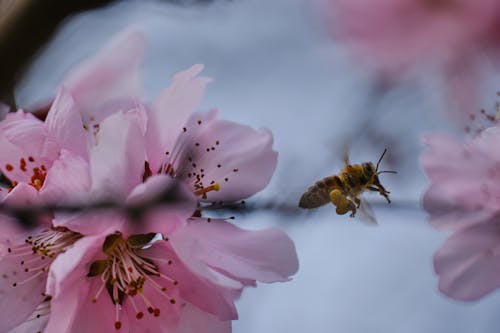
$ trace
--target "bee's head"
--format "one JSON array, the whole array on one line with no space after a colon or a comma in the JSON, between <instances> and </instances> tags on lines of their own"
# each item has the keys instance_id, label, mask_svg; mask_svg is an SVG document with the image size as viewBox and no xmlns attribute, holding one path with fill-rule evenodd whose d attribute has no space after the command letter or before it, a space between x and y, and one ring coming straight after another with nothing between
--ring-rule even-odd
<instances>
[{"instance_id":1,"label":"bee's head","mask_svg":"<svg viewBox=\"0 0 500 333\"><path fill-rule=\"evenodd\" d=\"M363 170L365 175L370 178L374 176L374 175L376 176L377 171L375 165L371 162L364 162L366 163L362 163Z\"/></svg>"}]
</instances>

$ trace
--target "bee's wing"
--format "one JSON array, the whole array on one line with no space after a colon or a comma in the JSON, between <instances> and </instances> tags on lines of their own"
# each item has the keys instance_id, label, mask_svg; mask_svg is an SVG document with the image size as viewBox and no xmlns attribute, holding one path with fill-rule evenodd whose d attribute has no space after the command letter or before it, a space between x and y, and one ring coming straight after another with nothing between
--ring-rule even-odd
<instances>
[{"instance_id":1,"label":"bee's wing","mask_svg":"<svg viewBox=\"0 0 500 333\"><path fill-rule=\"evenodd\" d=\"M342 156L344 164L344 166L346 166L350 164L349 157L350 146L350 141L345 143L344 144L342 150Z\"/></svg>"},{"instance_id":2,"label":"bee's wing","mask_svg":"<svg viewBox=\"0 0 500 333\"><path fill-rule=\"evenodd\" d=\"M375 218L375 214L373 209L369 202L362 198L361 197L361 201L359 209L359 218L364 222L371 225L376 225L378 224Z\"/></svg>"}]
</instances>

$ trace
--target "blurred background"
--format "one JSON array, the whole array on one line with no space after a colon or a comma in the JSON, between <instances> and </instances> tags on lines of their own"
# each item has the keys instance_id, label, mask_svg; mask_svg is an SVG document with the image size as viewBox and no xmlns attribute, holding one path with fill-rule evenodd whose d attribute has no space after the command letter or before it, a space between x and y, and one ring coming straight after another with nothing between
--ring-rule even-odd
<instances>
[{"instance_id":1,"label":"blurred background","mask_svg":"<svg viewBox=\"0 0 500 333\"><path fill-rule=\"evenodd\" d=\"M301 268L291 282L283 284L259 285L257 289L246 290L238 304L240 319L233 323L234 333L309 332L405 332L500 332L500 294L495 292L474 303L457 302L439 294L431 258L447 235L432 229L426 222L426 214L420 209L420 198L429 184L419 166L422 136L437 130L451 132L463 137L465 124L455 122L442 110L450 106L438 75L431 71L399 80L381 80L376 73L360 63L339 39L332 35L319 8L309 0L265 0L159 1L104 1L93 10L81 12L66 19L58 26L15 84L14 98L18 106L31 110L47 102L67 71L100 48L115 34L132 25L143 31L149 43L143 74L145 99L151 100L168 84L173 74L196 63L205 64L204 75L215 78L208 88L201 109L219 108L221 117L257 127L267 127L273 132L279 157L278 167L269 188L248 201L249 212L237 212L236 223L246 228L257 229L276 226L283 229L295 240ZM351 162L376 161L385 148L389 150L382 163L383 170L398 170L398 175L383 174L380 181L390 191L393 202L389 205L377 194L364 194L375 209L379 227L369 226L347 216L337 216L333 206L329 205L306 213L295 207L303 191L318 179L338 172L342 167L342 152L348 148ZM495 94L491 92L478 106L494 113ZM496 76L487 74L484 79L495 90Z\"/></svg>"}]
</instances>

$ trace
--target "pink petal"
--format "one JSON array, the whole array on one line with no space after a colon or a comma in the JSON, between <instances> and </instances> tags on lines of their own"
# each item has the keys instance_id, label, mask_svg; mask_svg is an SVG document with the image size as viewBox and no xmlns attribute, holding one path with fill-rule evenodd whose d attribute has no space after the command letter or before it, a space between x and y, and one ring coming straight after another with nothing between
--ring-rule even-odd
<instances>
[{"instance_id":1,"label":"pink petal","mask_svg":"<svg viewBox=\"0 0 500 333\"><path fill-rule=\"evenodd\" d=\"M478 208L475 209L471 208L468 209L461 204L455 203L438 189L436 185L431 185L424 195L422 200L423 202L423 207L430 215L428 219L429 223L434 227L438 229L451 230L456 230L469 225L483 222L491 218L494 213L484 209Z\"/></svg>"},{"instance_id":2,"label":"pink petal","mask_svg":"<svg viewBox=\"0 0 500 333\"><path fill-rule=\"evenodd\" d=\"M70 73L64 81L64 85L73 97L83 117L83 122L90 127L104 118L111 113L131 108L139 97L141 92L139 81L138 69L143 57L145 46L145 41L143 36L139 31L127 30L113 40L95 56L81 65L77 69Z\"/></svg>"},{"instance_id":3,"label":"pink petal","mask_svg":"<svg viewBox=\"0 0 500 333\"><path fill-rule=\"evenodd\" d=\"M153 104L153 110L148 126L148 151L149 161L153 170L157 170L160 166L161 160L167 151L171 152L174 144L191 114L196 110L199 105L204 93L205 87L211 80L209 77L196 77L203 69L203 65L198 64L193 66L188 69L178 73L174 76L170 85L166 89L162 91Z\"/></svg>"},{"instance_id":4,"label":"pink petal","mask_svg":"<svg viewBox=\"0 0 500 333\"><path fill-rule=\"evenodd\" d=\"M482 131L478 136L473 139L473 146L477 149L479 153L486 154L491 161L496 161L497 163L495 166L497 170L500 164L500 152L498 148L497 150L497 145L500 139L500 126L492 126Z\"/></svg>"},{"instance_id":5,"label":"pink petal","mask_svg":"<svg viewBox=\"0 0 500 333\"><path fill-rule=\"evenodd\" d=\"M36 314L34 314L32 319L26 321L5 333L16 333L41 332L45 331L45 328L49 318L49 315L43 315L38 318L37 318Z\"/></svg>"},{"instance_id":6,"label":"pink petal","mask_svg":"<svg viewBox=\"0 0 500 333\"><path fill-rule=\"evenodd\" d=\"M145 182L140 184L133 189L127 200L127 204L131 205L144 204L151 200L158 200L158 196L165 196L163 204L149 209L141 222L137 225L139 228L136 233L142 233L146 230L149 232L153 231L158 233L169 234L176 229L178 225L184 224L187 219L191 217L197 208L197 202L194 196L185 185L184 183L174 180L169 176L162 174L149 177ZM135 225L130 227L133 229Z\"/></svg>"},{"instance_id":7,"label":"pink petal","mask_svg":"<svg viewBox=\"0 0 500 333\"><path fill-rule=\"evenodd\" d=\"M178 325L179 317L179 304L170 304L170 299L173 298L178 299L177 294L173 294L171 288L167 295L160 292L151 285L151 283L146 282L143 289L143 295L160 310L160 315L157 317L149 315L147 310L143 302L135 300L138 310L144 313L145 317L139 320L136 317L136 313L128 297L124 301L124 308L129 319L131 332L148 332L152 333L165 331L166 332L170 332ZM163 281L159 279L152 278L161 286Z\"/></svg>"},{"instance_id":8,"label":"pink petal","mask_svg":"<svg viewBox=\"0 0 500 333\"><path fill-rule=\"evenodd\" d=\"M90 182L89 165L82 157L64 149L60 153L60 158L54 162L52 166L48 171L44 184L40 192L44 196L44 200L51 202L54 202L71 198L75 200L90 190Z\"/></svg>"},{"instance_id":9,"label":"pink petal","mask_svg":"<svg viewBox=\"0 0 500 333\"><path fill-rule=\"evenodd\" d=\"M8 254L8 248L13 245L13 240L18 239L20 235L22 236L24 231L16 220L10 216L0 215L0 258Z\"/></svg>"},{"instance_id":10,"label":"pink petal","mask_svg":"<svg viewBox=\"0 0 500 333\"><path fill-rule=\"evenodd\" d=\"M107 118L102 122L97 139L97 145L90 150L90 158L92 186L92 191L96 197L120 200L124 200L135 186L142 182L144 171L145 156L143 135L137 114L141 112L139 109L125 113L117 113Z\"/></svg>"},{"instance_id":11,"label":"pink petal","mask_svg":"<svg viewBox=\"0 0 500 333\"><path fill-rule=\"evenodd\" d=\"M416 66L419 70L419 65L447 61L479 47L488 48L491 42L490 38L495 38L500 6L495 0L450 2L445 3L408 0L383 0L375 2L367 0L344 0L330 1L326 0L320 10L328 16L329 24L336 37L343 38L355 54L369 64L394 76L400 76L410 66Z\"/></svg>"},{"instance_id":12,"label":"pink petal","mask_svg":"<svg viewBox=\"0 0 500 333\"><path fill-rule=\"evenodd\" d=\"M148 252L150 256L154 257L171 259L172 263L170 265L163 263L158 263L161 272L178 281L177 287L180 292L180 297L184 300L196 306L202 310L216 316L222 320L229 320L237 318L237 313L234 304L233 290L229 288L217 285L210 281L204 277L197 274L186 267L182 257L178 257L171 245L167 241L162 241L156 243Z\"/></svg>"},{"instance_id":13,"label":"pink petal","mask_svg":"<svg viewBox=\"0 0 500 333\"><path fill-rule=\"evenodd\" d=\"M76 316L70 327L67 331L53 331L56 332L86 333L90 332L95 333L111 333L109 332L124 333L135 332L131 327L129 317L125 311L120 311L119 320L121 324L121 328L119 330L115 329L115 306L112 302L111 298L104 291L94 304L91 300L95 293L89 292L86 295L81 293L77 295L73 292L68 290L68 295L64 297L73 296L81 301L76 311ZM60 316L62 316L67 310L61 309ZM94 285L101 282L96 280L92 281ZM90 283L87 281L83 282L77 282L86 285ZM84 280L89 280L90 278L85 277ZM91 291L97 288L90 288ZM46 332L51 332L48 328Z\"/></svg>"},{"instance_id":14,"label":"pink petal","mask_svg":"<svg viewBox=\"0 0 500 333\"><path fill-rule=\"evenodd\" d=\"M293 241L279 229L269 229L258 231L243 230L223 220L211 220L210 224L203 219L192 219L185 227L177 230L171 237L171 241L179 256L187 262L198 261L235 277L265 282L288 281L292 275L298 271L298 259Z\"/></svg>"},{"instance_id":15,"label":"pink petal","mask_svg":"<svg viewBox=\"0 0 500 333\"><path fill-rule=\"evenodd\" d=\"M195 332L212 333L231 333L231 321L221 321L216 317L200 310L193 306L187 303L183 307L181 313L181 319L179 324L176 330L172 331L174 333L191 333Z\"/></svg>"},{"instance_id":16,"label":"pink petal","mask_svg":"<svg viewBox=\"0 0 500 333\"><path fill-rule=\"evenodd\" d=\"M127 221L121 214L111 211L99 211L95 212L69 214L57 213L52 224L57 227L65 227L75 232L78 232L86 236L92 235L109 234L118 231L126 232Z\"/></svg>"},{"instance_id":17,"label":"pink petal","mask_svg":"<svg viewBox=\"0 0 500 333\"><path fill-rule=\"evenodd\" d=\"M10 113L5 120L0 123L0 169L11 181L24 182L29 183L31 180L33 166L40 167L44 165L47 169L51 166L53 161L58 157L60 147L54 138L48 132L45 124L30 114L25 114L22 110L15 113ZM21 157L27 163L24 171L21 167ZM29 157L33 158L33 162L29 161Z\"/></svg>"},{"instance_id":18,"label":"pink petal","mask_svg":"<svg viewBox=\"0 0 500 333\"><path fill-rule=\"evenodd\" d=\"M422 154L421 162L424 170L435 186L445 195L458 204L462 205L465 209L477 209L486 205L490 199L484 188L490 188L487 183L490 182L490 177L488 177L487 170L492 161L490 157L478 151L473 142L469 144L465 145L446 135L434 135L426 137L424 143L428 145L429 149Z\"/></svg>"},{"instance_id":19,"label":"pink petal","mask_svg":"<svg viewBox=\"0 0 500 333\"><path fill-rule=\"evenodd\" d=\"M0 276L4 276L0 280L0 309L2 309L0 319L0 331L4 332L19 325L28 318L43 301L46 297L42 295L45 290L46 278L46 274L41 274L35 277L33 272L25 272L19 257L7 254L0 259ZM18 283L15 288L12 283ZM38 256L38 254L33 254L33 257Z\"/></svg>"},{"instance_id":20,"label":"pink petal","mask_svg":"<svg viewBox=\"0 0 500 333\"><path fill-rule=\"evenodd\" d=\"M84 158L88 158L87 138L87 134L83 127L81 116L78 107L72 97L66 89L62 88L56 97L49 111L45 122L49 132L55 137L62 147Z\"/></svg>"},{"instance_id":21,"label":"pink petal","mask_svg":"<svg viewBox=\"0 0 500 333\"><path fill-rule=\"evenodd\" d=\"M107 332L114 331L114 306L106 293L102 294L95 303L91 301L93 296L91 291L92 283L101 283L99 279L87 277L88 270L92 261L102 253L102 246L106 233L95 236L85 237L78 241L67 251L59 255L52 264L47 284L47 292L53 296L51 303L51 316L46 328L46 332ZM127 320L122 320L122 332L127 332Z\"/></svg>"},{"instance_id":22,"label":"pink petal","mask_svg":"<svg viewBox=\"0 0 500 333\"><path fill-rule=\"evenodd\" d=\"M272 148L273 141L272 134L267 130L256 131L250 127L231 122L216 119L216 111L206 113L197 113L192 116L186 126L187 131L180 136L176 146L183 150L181 153L173 152L171 158L175 160L173 164L174 168L179 174L180 179L184 178L189 183L194 184L195 176L189 177L189 173L204 174L204 187L213 182L219 182L220 190L207 193L207 199L202 201L214 202L219 201L237 201L252 195L264 188L269 182L276 166L277 160L277 153ZM186 161L189 156L193 157L193 164Z\"/></svg>"},{"instance_id":23,"label":"pink petal","mask_svg":"<svg viewBox=\"0 0 500 333\"><path fill-rule=\"evenodd\" d=\"M20 183L12 189L5 197L4 202L6 205L19 206L29 206L35 204L42 204L42 199L39 193L33 186L24 183Z\"/></svg>"},{"instance_id":24,"label":"pink petal","mask_svg":"<svg viewBox=\"0 0 500 333\"><path fill-rule=\"evenodd\" d=\"M440 291L453 298L466 301L470 301L477 300L500 286L500 221L498 216L483 223L475 225L461 230L457 232L446 241L442 247L436 254L434 260L435 269L440 278L439 287Z\"/></svg>"}]
</instances>

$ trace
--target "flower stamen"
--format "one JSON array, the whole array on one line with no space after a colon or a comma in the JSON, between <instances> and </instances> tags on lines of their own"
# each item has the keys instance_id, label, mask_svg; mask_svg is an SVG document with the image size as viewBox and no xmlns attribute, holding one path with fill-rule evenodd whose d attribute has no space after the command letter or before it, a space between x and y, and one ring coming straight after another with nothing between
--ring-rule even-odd
<instances>
[{"instance_id":1,"label":"flower stamen","mask_svg":"<svg viewBox=\"0 0 500 333\"><path fill-rule=\"evenodd\" d=\"M96 302L105 286L111 299L115 306L115 329L121 329L121 322L119 318L119 312L126 298L129 300L134 310L136 319L142 319L144 314L136 300L140 300L149 313L156 317L160 316L161 312L159 307L154 304L144 293L144 288L146 284L151 287L148 292L152 290L159 293L164 297L166 297L171 304L175 304L175 299L170 296L167 292L167 288L152 278L159 277L176 285L177 281L159 272L159 267L153 262L155 261L142 254L149 249L156 240L156 233L132 235L126 241L119 232L108 236L105 240L103 246L103 251L106 255L106 258L102 260L97 260L92 263L88 275L89 277L100 276L101 284L96 294L92 299L92 302Z\"/></svg>"},{"instance_id":2,"label":"flower stamen","mask_svg":"<svg viewBox=\"0 0 500 333\"><path fill-rule=\"evenodd\" d=\"M14 287L22 286L43 274L48 272L50 264L57 255L65 251L67 247L73 244L83 236L79 233L75 233L66 228L60 227L55 227L45 230L35 236L30 236L25 239L25 243L9 248L8 249L8 257L13 259L16 258L19 260L19 266L25 274L23 280L14 279L12 285ZM12 271L11 277L18 276L17 271ZM6 272L4 276L9 276Z\"/></svg>"},{"instance_id":3,"label":"flower stamen","mask_svg":"<svg viewBox=\"0 0 500 333\"><path fill-rule=\"evenodd\" d=\"M219 191L220 189L220 184L216 182L212 185L205 187L199 189L194 192L195 195L200 196L198 195L206 196L206 192L207 193L211 191Z\"/></svg>"}]
</instances>

